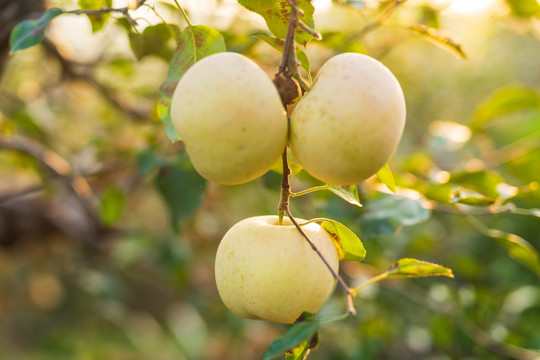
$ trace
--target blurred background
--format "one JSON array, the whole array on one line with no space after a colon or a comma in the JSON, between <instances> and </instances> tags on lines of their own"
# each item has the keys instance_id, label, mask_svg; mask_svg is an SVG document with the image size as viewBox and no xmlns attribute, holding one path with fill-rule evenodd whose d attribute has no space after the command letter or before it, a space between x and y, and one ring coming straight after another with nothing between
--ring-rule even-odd
<instances>
[{"instance_id":1,"label":"blurred background","mask_svg":"<svg viewBox=\"0 0 540 360\"><path fill-rule=\"evenodd\" d=\"M227 310L218 297L213 274L213 261L219 241L228 228L245 217L277 213L281 175L273 171L248 184L227 187L206 182L194 172L180 142L171 144L155 111L156 100L176 44L164 21L185 29L186 24L173 2L151 1L130 14L136 26L119 14L92 17L63 14L50 23L43 44L8 56L6 39L13 25L55 6L67 9L129 6L126 1L25 1L0 1L2 50L0 86L0 359L19 360L72 359L260 359L268 345L287 330L287 326L238 318ZM342 263L343 277L354 286L381 272L398 258L413 257L453 268L455 279L441 278L391 280L367 287L356 298L357 318L322 326L319 347L309 359L538 359L540 346L540 269L536 252L540 247L540 176L540 4L535 0L333 1L315 0L315 28L323 34L323 41L311 42L306 49L312 78L328 58L344 51L364 52L384 62L400 80L409 109L405 134L390 165L399 191L393 195L376 177L358 185L363 208L354 207L330 193L319 192L291 200L293 214L302 218L330 217L347 225L361 237L368 254L363 264ZM211 25L223 34L228 50L246 54L273 76L279 63L281 53L249 34L268 31L261 17L242 8L236 1L179 0L194 24ZM344 297L338 290L323 309L321 317L345 312ZM302 171L291 178L295 192L319 184Z\"/></svg>"}]
</instances>

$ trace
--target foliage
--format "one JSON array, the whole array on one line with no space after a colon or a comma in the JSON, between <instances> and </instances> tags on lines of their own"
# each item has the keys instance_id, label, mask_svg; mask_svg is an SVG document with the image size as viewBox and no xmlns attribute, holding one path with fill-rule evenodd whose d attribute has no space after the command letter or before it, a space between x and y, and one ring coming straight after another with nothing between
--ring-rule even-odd
<instances>
[{"instance_id":1,"label":"foliage","mask_svg":"<svg viewBox=\"0 0 540 360\"><path fill-rule=\"evenodd\" d=\"M310 1L298 1L303 24L324 34L318 43L306 28L296 28L297 56L309 85L317 67L330 56L345 51L360 51L383 60L397 74L407 97L409 115L404 139L393 160L368 181L347 188L317 183L295 163L293 181L292 212L312 216L335 240L342 262L341 275L354 286L356 318L343 313L343 296L337 291L319 315L307 314L290 328L234 317L219 301L212 275L214 251L225 230L241 218L260 213L276 213L282 165L250 184L228 187L208 183L194 171L168 116L171 96L179 79L192 64L210 54L234 49L251 57L270 74L275 73L284 44L291 7L286 1L238 1L231 23L191 24L181 1L167 6L155 1L137 1L137 8L111 8L111 1L77 1L71 11L53 7L37 19L22 22L11 32L10 45L14 55L0 82L0 291L0 356L12 359L103 358L219 358L354 359L408 358L535 359L540 346L539 237L540 226L539 147L540 93L536 60L540 45L533 23L540 13L537 1L507 0L507 16L473 20L480 34L463 33L464 45L440 26L454 20L457 33L464 22L458 18L446 17L443 9L398 1L380 1L376 7L357 1L337 1L321 18ZM79 57L75 44L57 34L73 31L60 24L54 33L45 29L74 14L80 23L89 21L92 34L125 39L126 50L102 39L92 61ZM141 9L159 19L148 25L142 20ZM256 28L258 15L264 18L267 28ZM240 11L241 5L258 14L251 17ZM434 279L388 279L442 276ZM47 39L45 46L28 49Z\"/></svg>"}]
</instances>

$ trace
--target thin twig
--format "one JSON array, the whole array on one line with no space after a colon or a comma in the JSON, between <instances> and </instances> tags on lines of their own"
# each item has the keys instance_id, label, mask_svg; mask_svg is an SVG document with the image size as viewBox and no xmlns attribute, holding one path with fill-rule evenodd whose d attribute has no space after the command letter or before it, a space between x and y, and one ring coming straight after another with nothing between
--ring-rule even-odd
<instances>
[{"instance_id":1,"label":"thin twig","mask_svg":"<svg viewBox=\"0 0 540 360\"><path fill-rule=\"evenodd\" d=\"M126 20L133 26L137 25L137 22L130 16L129 11L133 9L128 6L124 7L118 8L107 7L103 7L99 9L79 9L68 11L66 12L71 14L80 15L85 15L92 16L101 15L109 13L119 13L125 16ZM147 0L138 0L136 6L137 9L144 4Z\"/></svg>"},{"instance_id":2,"label":"thin twig","mask_svg":"<svg viewBox=\"0 0 540 360\"><path fill-rule=\"evenodd\" d=\"M37 160L45 171L52 179L56 180L77 203L84 214L93 226L95 232L97 233L99 229L99 222L95 211L92 205L93 198L92 194L88 192L90 187L84 178L77 176L73 176L71 167L69 163L59 155L53 151L34 141L20 136L10 136L0 135L0 149L11 149L31 156ZM95 236L92 234L88 240L95 240Z\"/></svg>"},{"instance_id":3,"label":"thin twig","mask_svg":"<svg viewBox=\"0 0 540 360\"><path fill-rule=\"evenodd\" d=\"M339 274L333 270L331 266L326 259L318 249L314 243L304 230L301 227L293 216L289 208L287 208L286 213L289 218L293 224L310 245L311 247L317 254L321 259L337 281L342 288L345 293L347 297L347 303L348 313L353 316L357 315L352 299L354 295L354 291L350 288Z\"/></svg>"}]
</instances>

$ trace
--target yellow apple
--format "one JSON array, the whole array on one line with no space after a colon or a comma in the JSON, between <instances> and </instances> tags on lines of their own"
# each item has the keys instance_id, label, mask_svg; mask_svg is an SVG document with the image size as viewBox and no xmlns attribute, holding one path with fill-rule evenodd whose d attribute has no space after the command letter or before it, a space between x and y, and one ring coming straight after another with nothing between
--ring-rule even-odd
<instances>
[{"instance_id":1,"label":"yellow apple","mask_svg":"<svg viewBox=\"0 0 540 360\"><path fill-rule=\"evenodd\" d=\"M260 67L245 56L235 53L225 52L209 56L194 64L179 81L172 98L171 107L171 121L185 144L186 150L196 170L205 178L217 183L230 185L244 183L259 177L269 170L280 157L286 146L288 126L286 114L275 86Z\"/></svg>"},{"instance_id":2,"label":"yellow apple","mask_svg":"<svg viewBox=\"0 0 540 360\"><path fill-rule=\"evenodd\" d=\"M317 312L334 289L335 281L330 271L288 218L284 218L282 225L278 225L278 216L259 216L245 219L237 223L226 233L218 247L215 264L215 272L217 288L224 303L232 312L244 318L265 320L282 323L293 323L305 311L312 313ZM336 273L339 267L338 254L332 239L317 223L311 223L301 227L309 236ZM297 219L300 224L306 220Z\"/></svg>"},{"instance_id":3,"label":"yellow apple","mask_svg":"<svg viewBox=\"0 0 540 360\"><path fill-rule=\"evenodd\" d=\"M405 126L406 110L403 92L395 76L380 62L368 56L355 53L344 53L331 58L321 68L311 89L299 103L291 115L290 132L290 145L297 160L309 174L326 183L337 185L348 185L360 182L373 175L386 164L397 148Z\"/></svg>"}]
</instances>

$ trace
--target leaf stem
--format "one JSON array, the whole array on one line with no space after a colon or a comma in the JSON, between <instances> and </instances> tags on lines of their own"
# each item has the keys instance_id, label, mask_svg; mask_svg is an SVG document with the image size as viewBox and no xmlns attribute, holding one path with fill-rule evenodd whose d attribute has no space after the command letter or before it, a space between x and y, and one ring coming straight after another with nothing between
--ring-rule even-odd
<instances>
[{"instance_id":1,"label":"leaf stem","mask_svg":"<svg viewBox=\"0 0 540 360\"><path fill-rule=\"evenodd\" d=\"M314 192L323 190L327 190L329 189L329 185L327 184L325 185L323 185L310 188L302 191L296 192L291 192L290 196L292 197L296 197L301 196Z\"/></svg>"},{"instance_id":2,"label":"leaf stem","mask_svg":"<svg viewBox=\"0 0 540 360\"><path fill-rule=\"evenodd\" d=\"M178 0L174 0L175 3L180 12L184 18L190 30L193 44L194 52L194 62L195 64L198 60L197 46L196 42L195 31L193 26L188 17L186 12L185 11L179 3Z\"/></svg>"},{"instance_id":3,"label":"leaf stem","mask_svg":"<svg viewBox=\"0 0 540 360\"><path fill-rule=\"evenodd\" d=\"M372 278L371 278L356 288L351 291L355 292L353 293L356 294L362 289L369 285L374 283L385 279L388 277L388 273L386 272L383 273L378 275Z\"/></svg>"}]
</instances>

